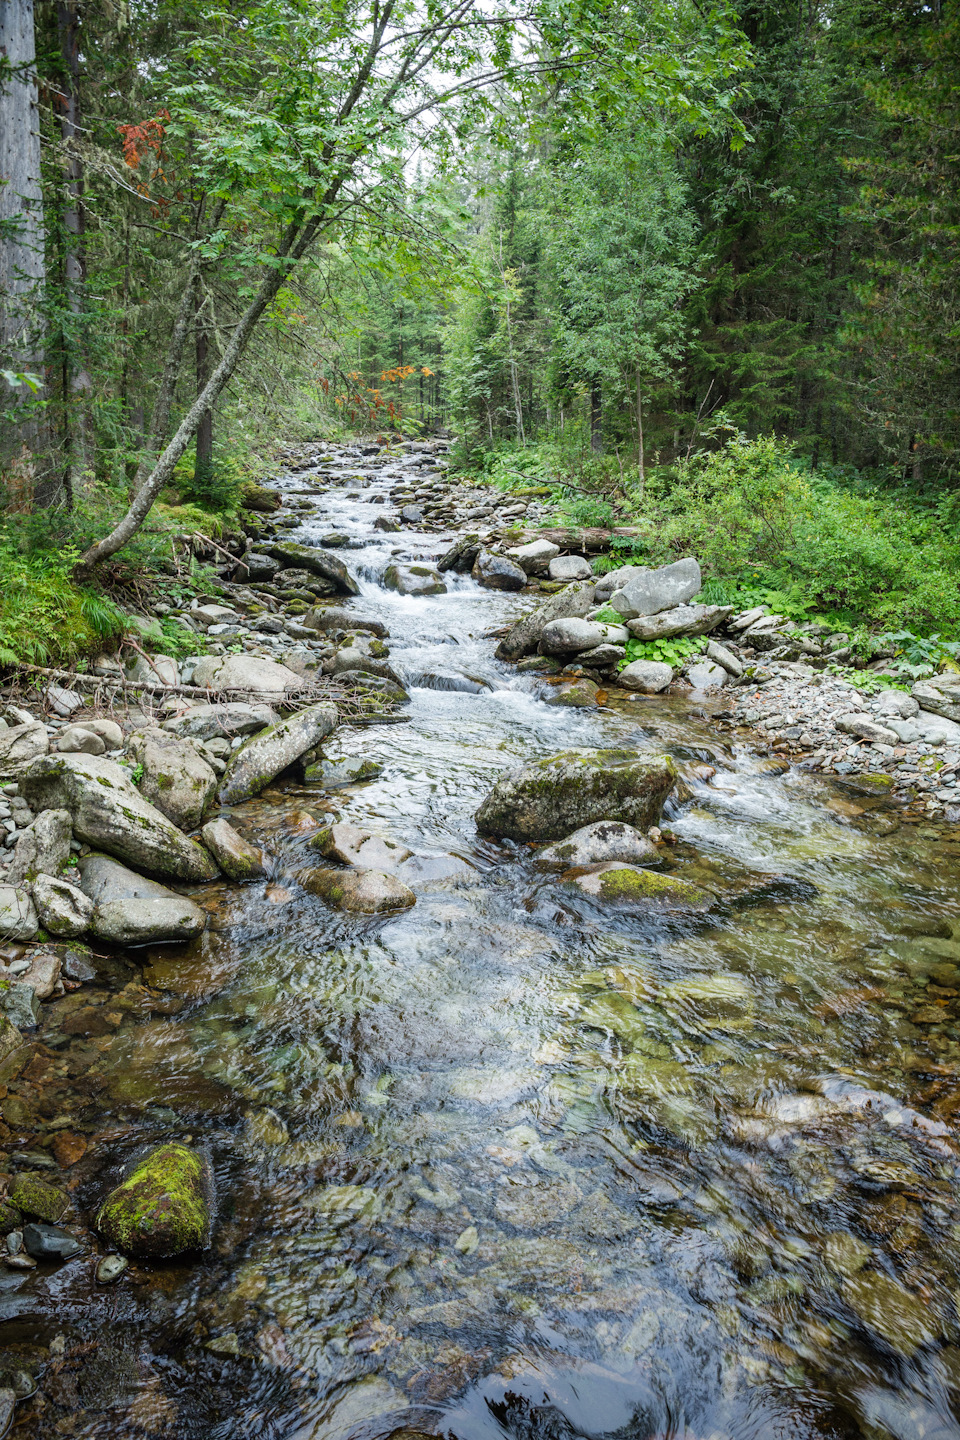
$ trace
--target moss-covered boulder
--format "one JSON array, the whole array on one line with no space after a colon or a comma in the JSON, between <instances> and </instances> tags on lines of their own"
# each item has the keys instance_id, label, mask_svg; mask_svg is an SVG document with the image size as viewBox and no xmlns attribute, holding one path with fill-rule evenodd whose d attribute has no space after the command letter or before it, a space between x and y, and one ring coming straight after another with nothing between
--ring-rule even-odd
<instances>
[{"instance_id":1,"label":"moss-covered boulder","mask_svg":"<svg viewBox=\"0 0 960 1440\"><path fill-rule=\"evenodd\" d=\"M613 861L568 870L561 878L564 883L605 904L614 906L652 908L659 910L678 910L701 913L711 908L716 902L716 895L682 879L619 862Z\"/></svg>"},{"instance_id":2,"label":"moss-covered boulder","mask_svg":"<svg viewBox=\"0 0 960 1440\"><path fill-rule=\"evenodd\" d=\"M54 1224L61 1219L69 1207L68 1197L62 1190L31 1174L22 1174L15 1179L9 1188L8 1197L9 1203L25 1216Z\"/></svg>"},{"instance_id":3,"label":"moss-covered boulder","mask_svg":"<svg viewBox=\"0 0 960 1440\"><path fill-rule=\"evenodd\" d=\"M216 774L191 743L157 727L147 727L132 734L127 745L129 759L141 767L142 775L139 784L140 793L181 830L191 831L197 828L214 800L218 783Z\"/></svg>"},{"instance_id":4,"label":"moss-covered boulder","mask_svg":"<svg viewBox=\"0 0 960 1440\"><path fill-rule=\"evenodd\" d=\"M221 818L207 823L201 831L201 838L223 872L229 879L238 882L260 878L266 874L265 853L248 843L225 819Z\"/></svg>"},{"instance_id":5,"label":"moss-covered boulder","mask_svg":"<svg viewBox=\"0 0 960 1440\"><path fill-rule=\"evenodd\" d=\"M0 1061L4 1060L20 1048L23 1043L21 1032L2 1010L0 1010Z\"/></svg>"},{"instance_id":6,"label":"moss-covered boulder","mask_svg":"<svg viewBox=\"0 0 960 1440\"><path fill-rule=\"evenodd\" d=\"M299 873L297 879L305 889L321 898L331 906L346 912L365 914L379 914L408 909L416 903L416 896L408 886L393 876L374 869L362 870L311 869Z\"/></svg>"},{"instance_id":7,"label":"moss-covered boulder","mask_svg":"<svg viewBox=\"0 0 960 1440\"><path fill-rule=\"evenodd\" d=\"M314 747L332 731L337 724L338 714L335 706L321 703L309 707L253 736L233 753L221 782L220 797L223 804L234 804L257 794L278 774Z\"/></svg>"},{"instance_id":8,"label":"moss-covered boulder","mask_svg":"<svg viewBox=\"0 0 960 1440\"><path fill-rule=\"evenodd\" d=\"M209 1162L205 1155L182 1144L170 1143L154 1149L135 1162L124 1180L108 1195L97 1216L96 1227L103 1237L127 1254L148 1258L166 1258L209 1245L213 1199L213 1183Z\"/></svg>"},{"instance_id":9,"label":"moss-covered boulder","mask_svg":"<svg viewBox=\"0 0 960 1440\"><path fill-rule=\"evenodd\" d=\"M665 755L640 753L624 749L567 751L503 775L474 816L480 833L522 841L541 843L563 839L572 832L599 820L620 820L644 830L658 823L664 802L678 776L672 760Z\"/></svg>"}]
</instances>

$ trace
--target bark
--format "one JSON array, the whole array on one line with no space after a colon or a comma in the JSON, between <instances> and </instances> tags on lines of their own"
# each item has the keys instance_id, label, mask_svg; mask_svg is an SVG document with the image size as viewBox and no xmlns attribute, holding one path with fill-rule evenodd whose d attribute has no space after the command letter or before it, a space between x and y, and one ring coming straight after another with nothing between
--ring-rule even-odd
<instances>
[{"instance_id":1,"label":"bark","mask_svg":"<svg viewBox=\"0 0 960 1440\"><path fill-rule=\"evenodd\" d=\"M638 450L638 465L639 497L643 498L645 483L645 459L642 406L641 378L639 369L636 374L636 397L638 436L639 445Z\"/></svg>"},{"instance_id":2,"label":"bark","mask_svg":"<svg viewBox=\"0 0 960 1440\"><path fill-rule=\"evenodd\" d=\"M65 482L68 495L72 495L93 459L88 404L92 383L84 358L83 294L86 272L83 196L83 166L79 147L80 133L79 0L58 0L57 23L63 69L62 88L56 98L65 158L65 202L63 214L64 246L64 286L67 308L72 318L71 334L63 336L64 360L64 399L67 422L66 440L68 460Z\"/></svg>"},{"instance_id":3,"label":"bark","mask_svg":"<svg viewBox=\"0 0 960 1440\"><path fill-rule=\"evenodd\" d=\"M603 447L602 434L602 389L600 379L595 379L591 382L590 399L590 449L595 453L600 453Z\"/></svg>"},{"instance_id":4,"label":"bark","mask_svg":"<svg viewBox=\"0 0 960 1440\"><path fill-rule=\"evenodd\" d=\"M165 362L164 370L152 413L149 442L138 467L133 487L135 496L148 480L155 458L163 446L169 422L170 412L191 319L194 312L194 298L199 276L199 264L194 262L181 297Z\"/></svg>"},{"instance_id":5,"label":"bark","mask_svg":"<svg viewBox=\"0 0 960 1440\"><path fill-rule=\"evenodd\" d=\"M209 327L206 316L206 308L210 301L198 289L195 314L195 353L197 393L201 393L210 379L210 350ZM195 459L195 481L202 483L208 480L212 471L213 455L213 411L209 408L204 411L197 429Z\"/></svg>"}]
</instances>

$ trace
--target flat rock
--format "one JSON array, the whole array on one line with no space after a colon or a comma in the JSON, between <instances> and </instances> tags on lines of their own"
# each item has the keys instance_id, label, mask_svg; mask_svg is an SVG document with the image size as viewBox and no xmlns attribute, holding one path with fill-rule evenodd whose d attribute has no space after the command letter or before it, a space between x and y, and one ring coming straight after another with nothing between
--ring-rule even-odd
<instances>
[{"instance_id":1,"label":"flat rock","mask_svg":"<svg viewBox=\"0 0 960 1440\"><path fill-rule=\"evenodd\" d=\"M381 622L358 614L351 610L341 606L317 607L310 610L301 618L303 625L312 630L323 632L333 630L356 631L367 632L379 638L387 638L389 634L387 627Z\"/></svg>"},{"instance_id":2,"label":"flat rock","mask_svg":"<svg viewBox=\"0 0 960 1440\"><path fill-rule=\"evenodd\" d=\"M58 1226L34 1222L24 1226L23 1234L24 1248L31 1257L38 1259L55 1259L64 1261L75 1257L83 1252L83 1248L75 1238Z\"/></svg>"},{"instance_id":3,"label":"flat rock","mask_svg":"<svg viewBox=\"0 0 960 1440\"><path fill-rule=\"evenodd\" d=\"M73 831L78 839L143 869L185 880L205 881L216 877L216 868L207 851L189 839L165 816L140 794L127 771L104 757L49 755L37 758L21 773L21 790L34 810L65 809L71 813Z\"/></svg>"},{"instance_id":4,"label":"flat rock","mask_svg":"<svg viewBox=\"0 0 960 1440\"><path fill-rule=\"evenodd\" d=\"M95 853L80 859L81 887L94 906L91 929L93 934L112 943L131 946L193 939L205 930L207 914L190 899L130 870L107 855Z\"/></svg>"},{"instance_id":5,"label":"flat rock","mask_svg":"<svg viewBox=\"0 0 960 1440\"><path fill-rule=\"evenodd\" d=\"M303 679L292 671L266 658L250 655L230 655L223 657L208 655L202 657L195 667L194 684L198 687L216 692L237 691L261 696L268 700L281 701L286 693L303 687Z\"/></svg>"},{"instance_id":6,"label":"flat rock","mask_svg":"<svg viewBox=\"0 0 960 1440\"><path fill-rule=\"evenodd\" d=\"M342 864L381 871L390 871L412 857L412 852L398 842L345 822L339 822L321 830L311 841L311 847L317 849L325 858L338 861Z\"/></svg>"},{"instance_id":7,"label":"flat rock","mask_svg":"<svg viewBox=\"0 0 960 1440\"><path fill-rule=\"evenodd\" d=\"M331 593L339 593L347 595L359 595L359 587L341 560L323 550L317 550L292 542L272 542L266 548L269 554L287 566L302 568L321 578L331 587Z\"/></svg>"},{"instance_id":8,"label":"flat rock","mask_svg":"<svg viewBox=\"0 0 960 1440\"><path fill-rule=\"evenodd\" d=\"M717 628L731 616L733 607L683 604L652 615L644 614L628 621L627 628L637 638L643 640L663 639L681 636L699 636Z\"/></svg>"},{"instance_id":9,"label":"flat rock","mask_svg":"<svg viewBox=\"0 0 960 1440\"><path fill-rule=\"evenodd\" d=\"M192 706L177 716L164 722L162 728L177 736L201 741L218 738L230 739L255 733L279 722L280 716L267 704L248 704L241 702L219 702Z\"/></svg>"},{"instance_id":10,"label":"flat rock","mask_svg":"<svg viewBox=\"0 0 960 1440\"><path fill-rule=\"evenodd\" d=\"M524 570L506 555L500 555L481 549L476 556L471 573L474 580L485 588L500 591L515 591L523 589L527 580Z\"/></svg>"},{"instance_id":11,"label":"flat rock","mask_svg":"<svg viewBox=\"0 0 960 1440\"><path fill-rule=\"evenodd\" d=\"M181 830L194 830L215 799L218 777L191 742L156 726L136 731L128 740L128 758L142 767L142 776L138 786L141 794Z\"/></svg>"},{"instance_id":12,"label":"flat rock","mask_svg":"<svg viewBox=\"0 0 960 1440\"><path fill-rule=\"evenodd\" d=\"M602 820L575 831L564 839L547 846L537 852L534 861L537 868L562 871L577 867L616 861L642 866L657 865L661 859L659 851L646 835L625 822Z\"/></svg>"},{"instance_id":13,"label":"flat rock","mask_svg":"<svg viewBox=\"0 0 960 1440\"><path fill-rule=\"evenodd\" d=\"M564 679L560 684L552 684L544 689L541 696L545 703L552 706L565 706L571 708L589 708L596 705L599 688L596 683L585 676Z\"/></svg>"},{"instance_id":14,"label":"flat rock","mask_svg":"<svg viewBox=\"0 0 960 1440\"><path fill-rule=\"evenodd\" d=\"M100 737L104 741L106 749L119 749L123 743L123 730L117 722L101 717L92 718L77 720L72 728L89 731Z\"/></svg>"},{"instance_id":15,"label":"flat rock","mask_svg":"<svg viewBox=\"0 0 960 1440\"><path fill-rule=\"evenodd\" d=\"M69 1201L66 1193L58 1187L29 1174L20 1174L10 1183L7 1199L24 1215L38 1221L54 1224L60 1220L69 1208Z\"/></svg>"},{"instance_id":16,"label":"flat rock","mask_svg":"<svg viewBox=\"0 0 960 1440\"><path fill-rule=\"evenodd\" d=\"M107 1197L96 1218L96 1228L108 1241L127 1254L147 1258L168 1258L187 1251L205 1248L209 1243L212 1217L213 1183L209 1161L204 1154L181 1144L166 1144L153 1150L133 1163L125 1179Z\"/></svg>"},{"instance_id":17,"label":"flat rock","mask_svg":"<svg viewBox=\"0 0 960 1440\"><path fill-rule=\"evenodd\" d=\"M684 673L686 678L696 692L701 692L721 688L729 682L730 676L728 670L723 666L708 659L701 659L687 663Z\"/></svg>"},{"instance_id":18,"label":"flat rock","mask_svg":"<svg viewBox=\"0 0 960 1440\"><path fill-rule=\"evenodd\" d=\"M303 887L337 909L353 913L376 914L407 909L415 904L416 898L412 890L394 876L374 869L352 870L317 869L300 872L297 878Z\"/></svg>"},{"instance_id":19,"label":"flat rock","mask_svg":"<svg viewBox=\"0 0 960 1440\"><path fill-rule=\"evenodd\" d=\"M529 576L545 574L551 561L560 554L559 547L551 542L543 539L538 539L524 545L507 549L507 556Z\"/></svg>"},{"instance_id":20,"label":"flat rock","mask_svg":"<svg viewBox=\"0 0 960 1440\"><path fill-rule=\"evenodd\" d=\"M875 699L875 715L882 719L886 717L902 719L910 719L917 716L921 707L916 699L902 691L891 689L879 692Z\"/></svg>"},{"instance_id":21,"label":"flat rock","mask_svg":"<svg viewBox=\"0 0 960 1440\"><path fill-rule=\"evenodd\" d=\"M953 747L960 746L960 724L944 717L920 710L915 718L902 720L887 716L883 717L884 727L895 733L898 740L903 743L923 742L929 744L945 743Z\"/></svg>"},{"instance_id":22,"label":"flat rock","mask_svg":"<svg viewBox=\"0 0 960 1440\"><path fill-rule=\"evenodd\" d=\"M960 721L960 676L954 674L950 677L937 675L918 682L912 687L911 695L921 709L956 723Z\"/></svg>"},{"instance_id":23,"label":"flat rock","mask_svg":"<svg viewBox=\"0 0 960 1440\"><path fill-rule=\"evenodd\" d=\"M539 643L541 653L551 655L573 654L598 647L603 644L625 645L630 636L624 627L609 625L576 617L558 619L548 622L543 628Z\"/></svg>"},{"instance_id":24,"label":"flat rock","mask_svg":"<svg viewBox=\"0 0 960 1440\"><path fill-rule=\"evenodd\" d=\"M201 831L201 839L213 856L222 872L231 880L238 882L260 878L267 873L263 853L245 840L225 819L221 818L207 823Z\"/></svg>"},{"instance_id":25,"label":"flat rock","mask_svg":"<svg viewBox=\"0 0 960 1440\"><path fill-rule=\"evenodd\" d=\"M0 933L6 941L23 941L33 939L39 928L39 920L31 898L26 892L12 885L0 884Z\"/></svg>"},{"instance_id":26,"label":"flat rock","mask_svg":"<svg viewBox=\"0 0 960 1440\"><path fill-rule=\"evenodd\" d=\"M558 555L549 562L548 571L548 578L553 581L567 582L579 580L586 580L592 577L592 568L589 561L578 555Z\"/></svg>"},{"instance_id":27,"label":"flat rock","mask_svg":"<svg viewBox=\"0 0 960 1440\"><path fill-rule=\"evenodd\" d=\"M595 598L594 586L592 582L574 582L552 596L544 603L517 621L497 647L496 654L500 660L514 660L537 649L544 627L553 620L564 618L583 618L594 608Z\"/></svg>"},{"instance_id":28,"label":"flat rock","mask_svg":"<svg viewBox=\"0 0 960 1440\"><path fill-rule=\"evenodd\" d=\"M688 557L661 568L644 572L628 579L622 587L611 594L609 601L611 607L627 619L635 618L642 615L653 615L677 606L693 598L702 587L700 568L695 558Z\"/></svg>"},{"instance_id":29,"label":"flat rock","mask_svg":"<svg viewBox=\"0 0 960 1440\"><path fill-rule=\"evenodd\" d=\"M636 660L624 667L617 675L617 684L625 689L650 694L659 693L666 689L673 679L673 668L664 662L648 660Z\"/></svg>"},{"instance_id":30,"label":"flat rock","mask_svg":"<svg viewBox=\"0 0 960 1440\"><path fill-rule=\"evenodd\" d=\"M868 713L853 712L837 717L834 722L836 728L842 732L863 739L890 745L896 745L899 737L896 732L879 723Z\"/></svg>"},{"instance_id":31,"label":"flat rock","mask_svg":"<svg viewBox=\"0 0 960 1440\"><path fill-rule=\"evenodd\" d=\"M17 772L25 765L34 759L47 753L49 748L49 741L46 728L41 722L31 721L26 724L16 725L4 730L0 731L0 774L12 774Z\"/></svg>"},{"instance_id":32,"label":"flat rock","mask_svg":"<svg viewBox=\"0 0 960 1440\"><path fill-rule=\"evenodd\" d=\"M563 882L606 904L621 907L640 907L661 910L681 910L701 913L711 908L717 899L713 894L687 881L617 861L570 869L561 876Z\"/></svg>"},{"instance_id":33,"label":"flat rock","mask_svg":"<svg viewBox=\"0 0 960 1440\"><path fill-rule=\"evenodd\" d=\"M233 804L257 794L276 776L314 746L335 728L338 718L336 707L330 704L317 704L307 708L250 738L233 753L221 782L220 797L223 804Z\"/></svg>"},{"instance_id":34,"label":"flat rock","mask_svg":"<svg viewBox=\"0 0 960 1440\"><path fill-rule=\"evenodd\" d=\"M645 831L658 822L664 801L676 781L676 769L668 756L617 749L567 751L503 775L474 816L480 832L520 841L547 842L560 839L597 820L622 820Z\"/></svg>"},{"instance_id":35,"label":"flat rock","mask_svg":"<svg viewBox=\"0 0 960 1440\"><path fill-rule=\"evenodd\" d=\"M33 884L33 898L42 927L54 936L69 938L81 935L90 925L93 912L93 905L83 892L63 878L39 874Z\"/></svg>"}]
</instances>

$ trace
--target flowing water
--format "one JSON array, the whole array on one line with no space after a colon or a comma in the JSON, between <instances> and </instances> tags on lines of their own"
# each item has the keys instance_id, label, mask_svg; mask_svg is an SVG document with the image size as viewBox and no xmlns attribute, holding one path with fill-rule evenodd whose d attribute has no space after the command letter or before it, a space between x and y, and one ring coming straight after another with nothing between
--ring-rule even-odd
<instances>
[{"instance_id":1,"label":"flowing water","mask_svg":"<svg viewBox=\"0 0 960 1440\"><path fill-rule=\"evenodd\" d=\"M407 723L339 732L334 750L383 762L378 780L328 795L343 817L398 839L423 858L415 908L395 918L358 919L331 912L288 879L313 853L289 815L314 803L301 787L281 785L234 811L234 822L281 859L270 883L204 892L214 922L196 951L154 950L143 963L156 998L145 1010L135 984L121 994L108 1034L73 1039L55 1054L66 1084L81 1086L92 1143L75 1199L88 1214L136 1146L189 1135L212 1153L220 1205L212 1251L188 1264L139 1269L113 1289L94 1286L89 1258L9 1285L0 1298L6 1344L54 1346L40 1385L49 1405L38 1433L23 1406L22 1434L372 1440L405 1428L470 1440L627 1436L640 1440L751 1440L755 1437L955 1437L960 1364L960 1203L953 1115L960 1106L960 913L957 841L893 824L880 806L725 744L700 710L681 700L640 700L586 712L543 703L534 680L496 662L490 632L526 603L451 576L449 594L414 600L384 591L379 579L392 554L436 555L437 536L375 532L376 497L396 483L399 468L342 456L322 469L321 508L295 538L346 530L356 547L341 553L363 585L357 610L387 623L392 663L413 688ZM471 816L501 770L569 746L666 747L692 775L693 798L671 814L676 870L729 898L719 917L672 924L593 905L532 868L529 849L479 838ZM316 490L316 474L287 479L292 492Z\"/></svg>"}]
</instances>

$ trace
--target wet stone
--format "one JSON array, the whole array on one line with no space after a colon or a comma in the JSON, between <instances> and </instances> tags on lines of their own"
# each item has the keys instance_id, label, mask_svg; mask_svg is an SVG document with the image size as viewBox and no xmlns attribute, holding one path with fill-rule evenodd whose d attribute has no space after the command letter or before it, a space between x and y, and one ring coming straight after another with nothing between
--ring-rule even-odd
<instances>
[{"instance_id":1,"label":"wet stone","mask_svg":"<svg viewBox=\"0 0 960 1440\"><path fill-rule=\"evenodd\" d=\"M935 1311L923 1297L907 1290L896 1280L874 1271L863 1271L842 1285L842 1294L846 1303L869 1329L877 1333L894 1349L910 1359L919 1348L933 1342L940 1333L940 1322Z\"/></svg>"},{"instance_id":2,"label":"wet stone","mask_svg":"<svg viewBox=\"0 0 960 1440\"><path fill-rule=\"evenodd\" d=\"M24 1174L17 1177L9 1187L8 1196L10 1203L25 1215L53 1224L60 1220L69 1207L69 1202L65 1193L47 1182L31 1175Z\"/></svg>"},{"instance_id":3,"label":"wet stone","mask_svg":"<svg viewBox=\"0 0 960 1440\"><path fill-rule=\"evenodd\" d=\"M98 1283L104 1285L111 1284L118 1280L129 1267L129 1260L123 1255L109 1255L101 1259L96 1268L96 1279Z\"/></svg>"},{"instance_id":4,"label":"wet stone","mask_svg":"<svg viewBox=\"0 0 960 1440\"><path fill-rule=\"evenodd\" d=\"M36 1259L55 1259L66 1261L82 1253L82 1247L76 1239L65 1231L54 1225L37 1223L30 1223L23 1228L24 1248L29 1255Z\"/></svg>"}]
</instances>

